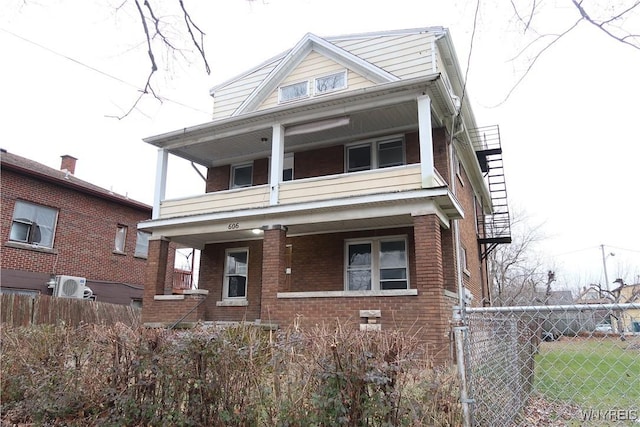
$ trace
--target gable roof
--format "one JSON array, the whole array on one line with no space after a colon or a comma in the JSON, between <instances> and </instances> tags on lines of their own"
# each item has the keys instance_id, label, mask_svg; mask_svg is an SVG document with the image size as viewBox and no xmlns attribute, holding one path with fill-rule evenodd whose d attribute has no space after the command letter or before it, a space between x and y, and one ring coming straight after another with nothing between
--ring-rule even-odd
<instances>
[{"instance_id":1,"label":"gable roof","mask_svg":"<svg viewBox=\"0 0 640 427\"><path fill-rule=\"evenodd\" d=\"M32 160L10 153L3 149L0 149L0 165L3 170L8 170L48 182L93 196L123 205L151 213L151 206L112 192L77 178L73 175L64 170L57 170Z\"/></svg>"},{"instance_id":2,"label":"gable roof","mask_svg":"<svg viewBox=\"0 0 640 427\"><path fill-rule=\"evenodd\" d=\"M315 51L356 72L376 83L398 82L399 78L388 72L335 45L330 42L311 33L307 33L282 59L279 63L232 115L235 116L255 110L277 87L280 83L311 51Z\"/></svg>"}]
</instances>

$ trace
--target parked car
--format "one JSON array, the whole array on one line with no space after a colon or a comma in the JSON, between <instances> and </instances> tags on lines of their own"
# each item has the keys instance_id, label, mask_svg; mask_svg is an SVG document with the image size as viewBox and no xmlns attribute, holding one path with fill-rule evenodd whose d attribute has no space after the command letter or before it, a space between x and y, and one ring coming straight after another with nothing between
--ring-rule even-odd
<instances>
[{"instance_id":1,"label":"parked car","mask_svg":"<svg viewBox=\"0 0 640 427\"><path fill-rule=\"evenodd\" d=\"M611 333L613 332L612 326L610 324L606 323L599 323L601 324L597 324L594 331L596 332Z\"/></svg>"}]
</instances>

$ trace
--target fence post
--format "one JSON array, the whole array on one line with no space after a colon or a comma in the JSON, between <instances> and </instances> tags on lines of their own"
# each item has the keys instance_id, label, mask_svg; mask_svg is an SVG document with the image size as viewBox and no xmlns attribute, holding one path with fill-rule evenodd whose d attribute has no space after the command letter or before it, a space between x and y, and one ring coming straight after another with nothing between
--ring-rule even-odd
<instances>
[{"instance_id":1,"label":"fence post","mask_svg":"<svg viewBox=\"0 0 640 427\"><path fill-rule=\"evenodd\" d=\"M464 427L471 427L471 411L470 404L473 403L473 399L469 399L468 394L465 357L465 335L468 331L468 327L464 323L462 310L465 309L455 305L453 308L453 315L454 333L456 345L456 353L458 372L460 379L460 400L463 412L463 423Z\"/></svg>"}]
</instances>

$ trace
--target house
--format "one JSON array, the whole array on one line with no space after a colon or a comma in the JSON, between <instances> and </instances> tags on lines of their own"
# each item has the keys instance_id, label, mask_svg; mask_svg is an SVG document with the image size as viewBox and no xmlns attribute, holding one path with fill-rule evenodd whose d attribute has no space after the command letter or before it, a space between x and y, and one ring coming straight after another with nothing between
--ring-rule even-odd
<instances>
[{"instance_id":1,"label":"house","mask_svg":"<svg viewBox=\"0 0 640 427\"><path fill-rule=\"evenodd\" d=\"M136 230L138 222L151 218L152 207L93 185L74 176L77 158L66 155L62 156L61 169L57 170L18 155L1 150L1 183L2 201L1 210L2 232L1 291L5 293L38 294L94 299L98 301L139 306L142 301L149 232Z\"/></svg>"},{"instance_id":2,"label":"house","mask_svg":"<svg viewBox=\"0 0 640 427\"><path fill-rule=\"evenodd\" d=\"M248 322L284 326L297 322L309 325L340 320L354 323L364 330L392 328L415 332L431 344L436 357L449 358L452 307L464 303L479 305L490 302L485 256L498 244L510 242L509 220L498 126L478 128L448 29L436 27L322 38L308 33L293 48L210 90L214 101L213 118L210 122L143 139L158 148L156 190L152 219L138 225L151 233L142 320L148 325L166 325L181 321ZM199 289L173 291L164 274L169 243L200 249ZM169 154L207 168L203 193L167 201L165 194Z\"/></svg>"},{"instance_id":3,"label":"house","mask_svg":"<svg viewBox=\"0 0 640 427\"><path fill-rule=\"evenodd\" d=\"M621 318L621 326L623 331L640 333L640 309L628 309L623 312ZM640 301L640 282L632 285L627 285L622 282L620 289L620 295L619 302L623 304L633 303L637 305Z\"/></svg>"}]
</instances>

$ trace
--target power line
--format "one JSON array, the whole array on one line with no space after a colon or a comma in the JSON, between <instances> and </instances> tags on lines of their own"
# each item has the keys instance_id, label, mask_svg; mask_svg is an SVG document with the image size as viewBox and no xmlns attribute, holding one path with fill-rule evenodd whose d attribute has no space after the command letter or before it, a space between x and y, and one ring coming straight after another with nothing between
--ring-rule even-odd
<instances>
[{"instance_id":1,"label":"power line","mask_svg":"<svg viewBox=\"0 0 640 427\"><path fill-rule=\"evenodd\" d=\"M120 83L135 89L141 91L139 86L131 83L80 61L76 59L56 51L39 43L26 38L6 29L0 27L0 30L19 39L49 52L55 55L63 58L92 71L114 80ZM167 101L180 106L199 112L206 114L210 114L209 112L201 110L195 107L190 106L163 96L158 96L163 101Z\"/></svg>"}]
</instances>

